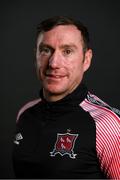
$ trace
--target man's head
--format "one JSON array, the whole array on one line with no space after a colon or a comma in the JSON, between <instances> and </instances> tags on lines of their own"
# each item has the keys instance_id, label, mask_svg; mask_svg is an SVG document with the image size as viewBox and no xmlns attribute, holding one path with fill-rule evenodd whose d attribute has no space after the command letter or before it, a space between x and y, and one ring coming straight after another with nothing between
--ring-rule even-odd
<instances>
[{"instance_id":1,"label":"man's head","mask_svg":"<svg viewBox=\"0 0 120 180\"><path fill-rule=\"evenodd\" d=\"M37 73L42 82L44 95L47 100L52 101L56 101L64 97L70 93L81 83L83 76L84 72L89 68L91 61L92 55L92 51L89 47L89 35L87 29L81 22L65 17L53 17L42 22L38 25L37 32L36 56L37 66Z\"/></svg>"}]
</instances>

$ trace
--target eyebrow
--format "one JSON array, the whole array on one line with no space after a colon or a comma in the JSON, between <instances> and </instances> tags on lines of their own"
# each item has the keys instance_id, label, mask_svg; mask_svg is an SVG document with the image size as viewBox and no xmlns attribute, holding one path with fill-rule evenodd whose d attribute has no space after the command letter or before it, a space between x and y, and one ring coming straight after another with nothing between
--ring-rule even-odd
<instances>
[{"instance_id":1,"label":"eyebrow","mask_svg":"<svg viewBox=\"0 0 120 180\"><path fill-rule=\"evenodd\" d=\"M51 48L53 47L49 45L44 43L40 43L39 46L39 48L46 47Z\"/></svg>"},{"instance_id":2,"label":"eyebrow","mask_svg":"<svg viewBox=\"0 0 120 180\"><path fill-rule=\"evenodd\" d=\"M68 48L72 48L77 49L77 46L75 44L71 43L69 44L64 44L60 46L60 49ZM51 48L49 49L53 49L55 48L50 45L42 42L41 44L40 42L39 48L46 47Z\"/></svg>"},{"instance_id":3,"label":"eyebrow","mask_svg":"<svg viewBox=\"0 0 120 180\"><path fill-rule=\"evenodd\" d=\"M75 44L71 43L69 44L64 44L60 46L61 49L68 48L72 48L77 49L77 46Z\"/></svg>"}]
</instances>

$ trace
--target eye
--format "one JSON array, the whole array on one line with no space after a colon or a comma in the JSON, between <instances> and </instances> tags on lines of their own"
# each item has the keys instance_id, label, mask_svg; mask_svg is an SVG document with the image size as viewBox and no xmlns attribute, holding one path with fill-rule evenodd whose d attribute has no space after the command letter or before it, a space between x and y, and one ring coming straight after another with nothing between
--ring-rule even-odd
<instances>
[{"instance_id":1,"label":"eye","mask_svg":"<svg viewBox=\"0 0 120 180\"><path fill-rule=\"evenodd\" d=\"M68 55L67 56L71 54L72 54L73 50L69 48L70 49L66 49L63 51L64 55Z\"/></svg>"},{"instance_id":2,"label":"eye","mask_svg":"<svg viewBox=\"0 0 120 180\"><path fill-rule=\"evenodd\" d=\"M42 55L50 55L51 53L51 49L48 47L40 47L39 50Z\"/></svg>"}]
</instances>

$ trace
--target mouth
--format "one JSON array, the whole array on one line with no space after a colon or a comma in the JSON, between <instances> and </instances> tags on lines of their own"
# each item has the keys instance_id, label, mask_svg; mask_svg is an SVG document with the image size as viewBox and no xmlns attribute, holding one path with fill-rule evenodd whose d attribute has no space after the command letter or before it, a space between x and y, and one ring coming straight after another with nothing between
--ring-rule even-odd
<instances>
[{"instance_id":1,"label":"mouth","mask_svg":"<svg viewBox=\"0 0 120 180\"><path fill-rule=\"evenodd\" d=\"M60 80L65 77L65 75L53 74L45 74L45 75L47 79L56 80Z\"/></svg>"}]
</instances>

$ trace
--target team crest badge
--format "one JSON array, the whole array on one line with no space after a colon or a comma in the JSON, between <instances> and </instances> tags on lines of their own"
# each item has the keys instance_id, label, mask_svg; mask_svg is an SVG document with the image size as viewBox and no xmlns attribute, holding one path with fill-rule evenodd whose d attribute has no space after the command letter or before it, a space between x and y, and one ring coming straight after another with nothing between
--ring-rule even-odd
<instances>
[{"instance_id":1,"label":"team crest badge","mask_svg":"<svg viewBox=\"0 0 120 180\"><path fill-rule=\"evenodd\" d=\"M57 135L57 139L55 143L54 148L52 152L50 152L50 156L56 156L54 155L59 154L62 155L60 156L69 155L70 158L75 159L77 154L74 154L74 150L75 142L78 136L78 134L72 134L68 132L63 134L59 133Z\"/></svg>"}]
</instances>

